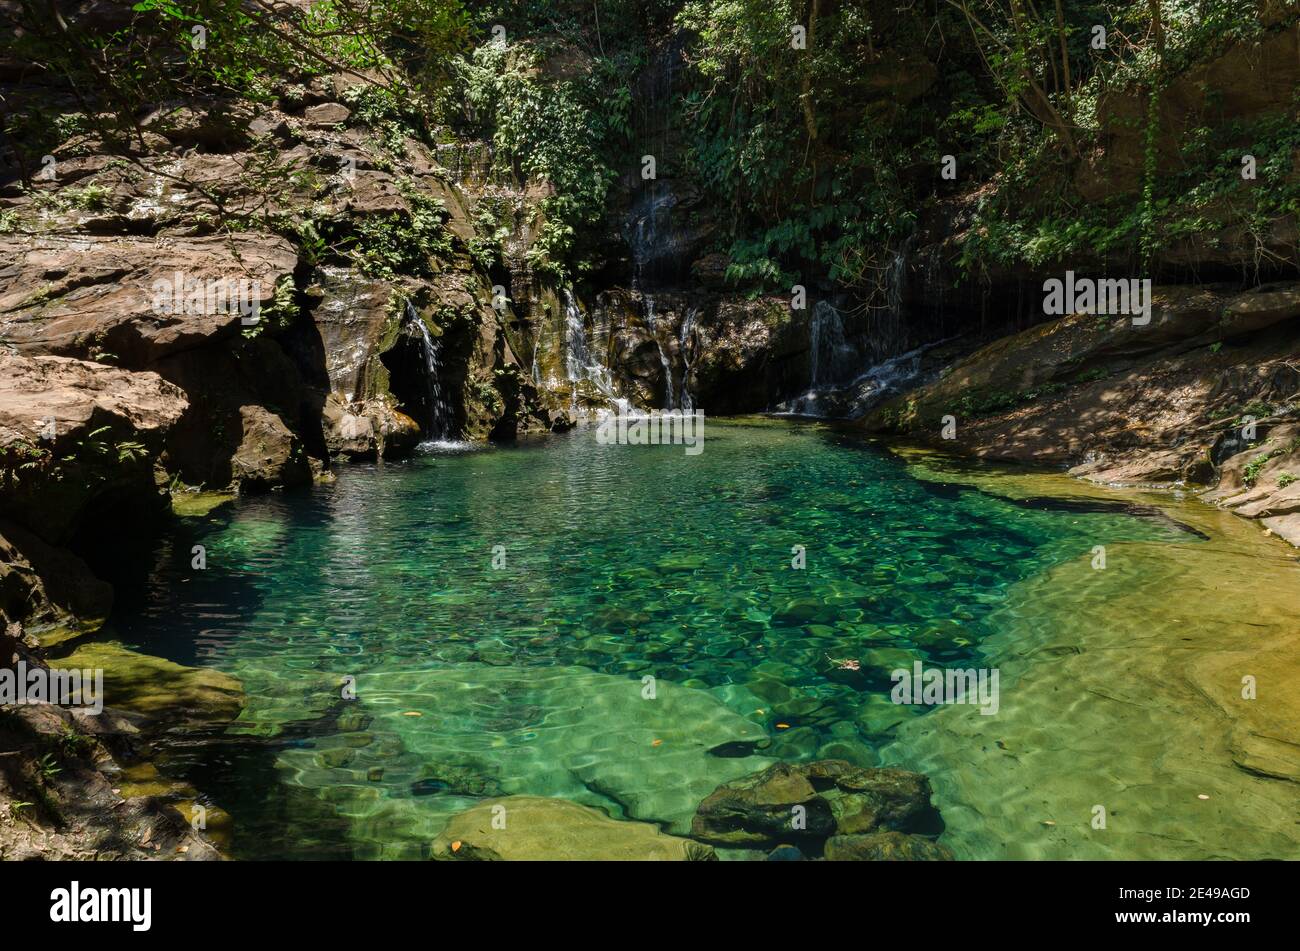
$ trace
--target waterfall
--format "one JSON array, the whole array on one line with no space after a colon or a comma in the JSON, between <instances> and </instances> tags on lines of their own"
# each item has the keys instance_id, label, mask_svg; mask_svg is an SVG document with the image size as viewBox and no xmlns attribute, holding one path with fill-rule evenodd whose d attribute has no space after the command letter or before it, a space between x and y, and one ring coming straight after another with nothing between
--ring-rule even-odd
<instances>
[{"instance_id":1,"label":"waterfall","mask_svg":"<svg viewBox=\"0 0 1300 951\"><path fill-rule=\"evenodd\" d=\"M646 310L646 322L657 348L663 370L665 383L665 410L675 409L672 374L670 361L664 351L657 331L655 301L651 295L646 294L644 298Z\"/></svg>"},{"instance_id":2,"label":"waterfall","mask_svg":"<svg viewBox=\"0 0 1300 951\"><path fill-rule=\"evenodd\" d=\"M679 352L683 366L679 403L684 412L693 412L695 408L692 396L689 389L691 366L690 354L688 341L694 325L698 310L696 307L687 307L682 321L679 338Z\"/></svg>"},{"instance_id":3,"label":"waterfall","mask_svg":"<svg viewBox=\"0 0 1300 951\"><path fill-rule=\"evenodd\" d=\"M583 381L590 381L602 395L611 401L616 399L610 372L592 352L588 344L587 334L583 315L571 290L565 289L563 293L565 316L565 366L566 378L571 384L571 411L577 415L577 384Z\"/></svg>"},{"instance_id":4,"label":"waterfall","mask_svg":"<svg viewBox=\"0 0 1300 951\"><path fill-rule=\"evenodd\" d=\"M441 380L441 341L434 337L412 303L408 299L404 315L408 324L417 329L425 365L429 404L425 435L428 440L442 440L449 437L452 426L452 411L444 395Z\"/></svg>"},{"instance_id":5,"label":"waterfall","mask_svg":"<svg viewBox=\"0 0 1300 951\"><path fill-rule=\"evenodd\" d=\"M900 353L907 342L907 334L904 324L904 299L907 288L910 237L895 253L884 275L884 289L885 305L873 310L869 324L868 346L872 359L876 362L884 361Z\"/></svg>"},{"instance_id":6,"label":"waterfall","mask_svg":"<svg viewBox=\"0 0 1300 951\"><path fill-rule=\"evenodd\" d=\"M827 301L823 300L815 306L810 323L810 389L814 390L821 386L841 380L846 372L857 360L857 352L847 341L840 312Z\"/></svg>"}]
</instances>

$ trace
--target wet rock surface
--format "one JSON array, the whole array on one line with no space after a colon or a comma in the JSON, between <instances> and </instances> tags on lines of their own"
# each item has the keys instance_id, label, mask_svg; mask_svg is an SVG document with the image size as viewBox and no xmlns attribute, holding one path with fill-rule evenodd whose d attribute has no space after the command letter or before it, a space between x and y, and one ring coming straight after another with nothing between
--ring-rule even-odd
<instances>
[{"instance_id":1,"label":"wet rock surface","mask_svg":"<svg viewBox=\"0 0 1300 951\"><path fill-rule=\"evenodd\" d=\"M1300 531L1292 504L1297 467L1296 414L1300 412L1300 348L1294 331L1300 312L1297 284L1280 284L1243 292L1222 287L1156 288L1150 325L1138 325L1124 316L1070 315L999 340L956 363L937 380L872 410L860 422L869 431L901 433L959 453L991 459L1071 467L1071 473L1102 484L1189 484L1209 489L1206 499L1226 506L1300 545ZM952 438L943 438L944 420L953 418Z\"/></svg>"},{"instance_id":2,"label":"wet rock surface","mask_svg":"<svg viewBox=\"0 0 1300 951\"><path fill-rule=\"evenodd\" d=\"M597 810L565 800L521 796L484 801L451 819L444 831L432 842L431 858L444 861L705 861L716 859L713 848L681 837L664 834L654 824L613 819Z\"/></svg>"},{"instance_id":3,"label":"wet rock surface","mask_svg":"<svg viewBox=\"0 0 1300 951\"><path fill-rule=\"evenodd\" d=\"M784 845L797 845L802 849L818 850L840 837L839 859L873 858L873 842L859 847L855 841L883 831L899 836L889 846L894 852L922 857L936 853L931 841L915 833L938 831L937 815L930 803L930 788L925 776L897 769L858 768L845 761L821 760L798 764L778 763L763 771L723 785L701 803L691 824L692 837L718 846L771 849Z\"/></svg>"}]
</instances>

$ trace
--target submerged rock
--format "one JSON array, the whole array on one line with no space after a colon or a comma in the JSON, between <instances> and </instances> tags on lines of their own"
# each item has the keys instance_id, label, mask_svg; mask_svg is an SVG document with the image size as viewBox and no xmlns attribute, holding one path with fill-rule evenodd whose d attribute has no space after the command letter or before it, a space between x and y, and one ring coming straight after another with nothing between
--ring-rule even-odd
<instances>
[{"instance_id":1,"label":"submerged rock","mask_svg":"<svg viewBox=\"0 0 1300 951\"><path fill-rule=\"evenodd\" d=\"M771 851L766 857L766 861L804 861L806 859L802 852L795 846L779 846Z\"/></svg>"},{"instance_id":2,"label":"submerged rock","mask_svg":"<svg viewBox=\"0 0 1300 951\"><path fill-rule=\"evenodd\" d=\"M719 787L701 803L691 826L691 836L716 845L732 847L767 847L795 843L818 844L829 837L889 830L917 831L933 817L927 777L898 769L863 769L835 759L799 764L778 763L762 771Z\"/></svg>"},{"instance_id":3,"label":"submerged rock","mask_svg":"<svg viewBox=\"0 0 1300 951\"><path fill-rule=\"evenodd\" d=\"M452 818L433 842L430 856L436 860L493 861L576 860L686 861L717 860L712 847L664 833L650 823L615 820L595 809L562 799L525 796L515 796L485 801Z\"/></svg>"},{"instance_id":4,"label":"submerged rock","mask_svg":"<svg viewBox=\"0 0 1300 951\"><path fill-rule=\"evenodd\" d=\"M186 667L159 657L137 653L116 642L97 642L83 645L66 657L49 660L49 667L59 669L103 669L105 702L107 706L141 714L163 728L226 723L238 716L244 704L244 695L240 682L231 676L215 669Z\"/></svg>"},{"instance_id":5,"label":"submerged rock","mask_svg":"<svg viewBox=\"0 0 1300 951\"><path fill-rule=\"evenodd\" d=\"M824 856L827 861L951 861L954 857L946 847L923 836L906 834L894 831L858 835L839 835L826 840Z\"/></svg>"},{"instance_id":6,"label":"submerged rock","mask_svg":"<svg viewBox=\"0 0 1300 951\"><path fill-rule=\"evenodd\" d=\"M662 826L668 833L686 835L698 802L721 783L750 774L773 762L760 751L768 736L762 726L735 712L714 693L658 679L653 699L643 695L642 681L573 667L504 667L469 664L363 673L357 677L357 703L373 719L368 729L376 739L341 768L323 768L316 755L339 741L331 737L315 740L315 749L286 748L277 762L296 785L311 788L334 803L344 801L382 822L393 840L422 849L443 822L469 805L464 798L520 793L567 800ZM246 730L264 731L263 717L281 717L276 698L247 678L251 703L239 725ZM382 784L376 789L367 776L372 767L383 766ZM333 682L322 686L321 699L338 693ZM722 746L732 755L712 754Z\"/></svg>"}]
</instances>

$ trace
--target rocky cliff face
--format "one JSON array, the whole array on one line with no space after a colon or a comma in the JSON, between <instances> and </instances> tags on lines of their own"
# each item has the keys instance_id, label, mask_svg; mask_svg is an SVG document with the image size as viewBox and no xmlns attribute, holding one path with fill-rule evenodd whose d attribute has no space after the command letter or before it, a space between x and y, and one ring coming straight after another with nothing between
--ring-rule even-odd
<instances>
[{"instance_id":1,"label":"rocky cliff face","mask_svg":"<svg viewBox=\"0 0 1300 951\"><path fill-rule=\"evenodd\" d=\"M1074 474L1102 483L1188 486L1300 545L1300 444L1294 419L1300 411L1300 283L1282 283L1245 291L1214 285L1157 287L1149 324L1136 324L1130 317L1072 314L992 343L945 369L937 380L885 404L865 416L861 423L868 431L901 434L982 458L1070 467Z\"/></svg>"}]
</instances>

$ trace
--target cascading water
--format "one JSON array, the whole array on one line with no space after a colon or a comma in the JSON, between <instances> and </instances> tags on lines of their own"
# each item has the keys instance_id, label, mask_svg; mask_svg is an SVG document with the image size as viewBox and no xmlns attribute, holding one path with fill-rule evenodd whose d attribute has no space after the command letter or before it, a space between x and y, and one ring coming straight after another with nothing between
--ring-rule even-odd
<instances>
[{"instance_id":1,"label":"cascading water","mask_svg":"<svg viewBox=\"0 0 1300 951\"><path fill-rule=\"evenodd\" d=\"M910 238L894 255L889 267L885 272L884 283L885 306L872 310L867 345L872 361L878 363L889 359L899 354L906 342L906 331L903 319L903 309L908 270Z\"/></svg>"},{"instance_id":2,"label":"cascading water","mask_svg":"<svg viewBox=\"0 0 1300 951\"><path fill-rule=\"evenodd\" d=\"M814 309L810 324L810 390L842 380L844 376L857 361L857 351L847 342L841 313L827 301L819 301Z\"/></svg>"},{"instance_id":3,"label":"cascading water","mask_svg":"<svg viewBox=\"0 0 1300 951\"><path fill-rule=\"evenodd\" d=\"M683 366L679 400L681 408L684 412L693 412L695 408L693 398L689 389L691 369L691 353L689 349L690 336L693 330L698 308L694 307L687 307L680 329L679 344L679 352Z\"/></svg>"},{"instance_id":4,"label":"cascading water","mask_svg":"<svg viewBox=\"0 0 1300 951\"><path fill-rule=\"evenodd\" d=\"M849 340L845 331L842 313L827 301L821 301L814 307L809 326L809 387L803 394L778 404L772 414L834 418L849 418L860 415L872 406L901 389L919 375L923 347L900 355L890 349L901 336L899 332L878 336L873 332L863 347L871 361L866 371L859 370L864 356ZM890 307L901 314L901 290L896 298L891 297ZM901 280L903 266L896 261L897 273Z\"/></svg>"},{"instance_id":5,"label":"cascading water","mask_svg":"<svg viewBox=\"0 0 1300 951\"><path fill-rule=\"evenodd\" d=\"M407 324L416 329L424 360L426 383L428 390L428 409L425 424L425 436L428 441L441 441L451 437L453 413L443 391L441 376L441 341L434 337L412 303L407 301L404 315Z\"/></svg>"},{"instance_id":6,"label":"cascading water","mask_svg":"<svg viewBox=\"0 0 1300 951\"><path fill-rule=\"evenodd\" d=\"M565 366L566 378L571 385L571 411L577 416L578 383L585 381L590 382L601 395L612 402L617 401L610 372L592 352L588 342L584 317L572 292L567 289L563 291L565 315Z\"/></svg>"},{"instance_id":7,"label":"cascading water","mask_svg":"<svg viewBox=\"0 0 1300 951\"><path fill-rule=\"evenodd\" d=\"M675 409L673 380L670 361L664 351L658 335L656 307L655 300L650 294L644 296L646 315L646 323L657 348L663 370L665 383L665 410Z\"/></svg>"}]
</instances>

